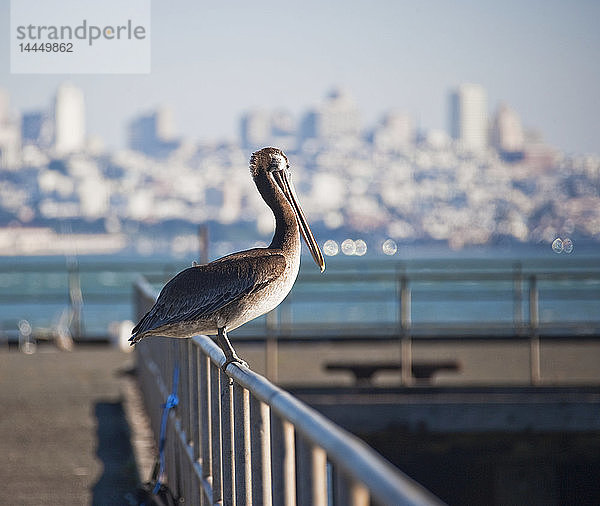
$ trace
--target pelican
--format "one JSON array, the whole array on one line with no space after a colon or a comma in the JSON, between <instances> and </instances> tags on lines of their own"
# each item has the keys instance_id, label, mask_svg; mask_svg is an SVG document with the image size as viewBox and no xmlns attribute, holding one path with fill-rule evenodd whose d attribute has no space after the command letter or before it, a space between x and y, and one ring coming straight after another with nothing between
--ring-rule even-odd
<instances>
[{"instance_id":1,"label":"pelican","mask_svg":"<svg viewBox=\"0 0 600 506\"><path fill-rule=\"evenodd\" d=\"M245 363L238 357L229 340L228 333L247 322L270 311L280 304L292 288L299 270L301 246L300 233L304 239L314 260L322 273L325 269L324 259L297 199L289 170L289 163L286 156L279 148L267 147L252 154L249 164L252 177L260 194L275 216L276 227L272 241L268 247L251 249L231 254L204 265L195 265L180 272L164 286L155 303L133 330L130 340L132 345L147 336L160 336L184 338L199 334L216 335L218 343L226 357L223 370L232 362Z\"/></svg>"}]
</instances>

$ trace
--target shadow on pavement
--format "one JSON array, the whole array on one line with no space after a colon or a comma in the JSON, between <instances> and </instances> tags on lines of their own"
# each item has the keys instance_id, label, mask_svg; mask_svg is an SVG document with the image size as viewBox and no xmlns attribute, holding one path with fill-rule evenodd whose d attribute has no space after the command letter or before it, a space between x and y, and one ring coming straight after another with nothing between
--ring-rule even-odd
<instances>
[{"instance_id":1,"label":"shadow on pavement","mask_svg":"<svg viewBox=\"0 0 600 506\"><path fill-rule=\"evenodd\" d=\"M139 478L134 456L130 441L130 431L121 402L97 402L94 408L94 413L97 420L97 448L96 453L103 466L103 472L93 488L93 506L110 506L124 504L136 504L134 497Z\"/></svg>"}]
</instances>

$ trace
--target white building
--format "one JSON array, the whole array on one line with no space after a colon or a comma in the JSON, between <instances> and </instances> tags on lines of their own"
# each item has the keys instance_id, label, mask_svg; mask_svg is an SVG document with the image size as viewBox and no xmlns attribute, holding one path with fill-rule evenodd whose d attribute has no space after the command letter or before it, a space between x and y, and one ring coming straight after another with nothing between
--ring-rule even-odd
<instances>
[{"instance_id":1,"label":"white building","mask_svg":"<svg viewBox=\"0 0 600 506\"><path fill-rule=\"evenodd\" d=\"M173 112L169 107L162 106L149 113L134 118L129 125L129 145L131 149L144 153L150 156L163 158L179 147L180 141L176 139L175 132Z\"/></svg>"},{"instance_id":2,"label":"white building","mask_svg":"<svg viewBox=\"0 0 600 506\"><path fill-rule=\"evenodd\" d=\"M54 106L55 136L55 150L58 155L63 155L83 149L85 141L85 115L84 96L82 90L69 83L64 83L58 89Z\"/></svg>"},{"instance_id":3,"label":"white building","mask_svg":"<svg viewBox=\"0 0 600 506\"><path fill-rule=\"evenodd\" d=\"M290 113L284 110L269 111L261 109L256 109L247 112L243 115L240 121L240 127L241 145L243 149L253 151L265 146L273 145L279 147L285 151L294 149L296 140L296 127L294 119Z\"/></svg>"},{"instance_id":4,"label":"white building","mask_svg":"<svg viewBox=\"0 0 600 506\"><path fill-rule=\"evenodd\" d=\"M330 140L342 137L355 137L359 136L361 129L360 113L353 97L347 91L340 89L334 89L327 97L324 103L315 109L307 113L303 118L300 129L300 133L301 139L313 138Z\"/></svg>"},{"instance_id":5,"label":"white building","mask_svg":"<svg viewBox=\"0 0 600 506\"><path fill-rule=\"evenodd\" d=\"M462 84L450 94L450 133L451 137L459 142L464 149L471 151L482 151L487 147L488 141L488 127L487 98L485 90L482 86L475 84Z\"/></svg>"},{"instance_id":6,"label":"white building","mask_svg":"<svg viewBox=\"0 0 600 506\"><path fill-rule=\"evenodd\" d=\"M373 144L377 149L387 151L402 151L414 144L415 136L412 118L406 114L393 112L385 115L380 124L375 130L373 134Z\"/></svg>"},{"instance_id":7,"label":"white building","mask_svg":"<svg viewBox=\"0 0 600 506\"><path fill-rule=\"evenodd\" d=\"M491 134L491 141L493 145L501 154L522 153L524 149L524 133L521 121L517 113L505 104L501 104L496 113L493 124Z\"/></svg>"},{"instance_id":8,"label":"white building","mask_svg":"<svg viewBox=\"0 0 600 506\"><path fill-rule=\"evenodd\" d=\"M23 113L21 120L21 130L22 142L24 146L29 145L36 146L41 149L47 149L51 147L54 135L53 132L54 127L52 119L47 111L37 110Z\"/></svg>"},{"instance_id":9,"label":"white building","mask_svg":"<svg viewBox=\"0 0 600 506\"><path fill-rule=\"evenodd\" d=\"M265 110L253 110L245 113L242 117L240 123L240 131L242 148L255 150L261 147L270 145L272 136L272 117L271 113Z\"/></svg>"},{"instance_id":10,"label":"white building","mask_svg":"<svg viewBox=\"0 0 600 506\"><path fill-rule=\"evenodd\" d=\"M10 169L14 169L18 167L20 162L21 144L21 139L19 122L11 115L9 96L4 90L0 89L0 168Z\"/></svg>"}]
</instances>

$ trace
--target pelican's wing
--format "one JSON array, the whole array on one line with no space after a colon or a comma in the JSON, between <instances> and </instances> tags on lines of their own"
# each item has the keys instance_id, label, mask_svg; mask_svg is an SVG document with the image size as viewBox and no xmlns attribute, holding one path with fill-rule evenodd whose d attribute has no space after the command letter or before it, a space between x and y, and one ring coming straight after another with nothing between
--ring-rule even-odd
<instances>
[{"instance_id":1,"label":"pelican's wing","mask_svg":"<svg viewBox=\"0 0 600 506\"><path fill-rule=\"evenodd\" d=\"M251 250L246 252L228 256L209 264L188 268L178 274L165 285L154 305L133 330L130 341L137 342L147 332L172 323L197 320L218 310L230 303L260 288L283 273L286 263L284 255L271 253L266 250Z\"/></svg>"}]
</instances>

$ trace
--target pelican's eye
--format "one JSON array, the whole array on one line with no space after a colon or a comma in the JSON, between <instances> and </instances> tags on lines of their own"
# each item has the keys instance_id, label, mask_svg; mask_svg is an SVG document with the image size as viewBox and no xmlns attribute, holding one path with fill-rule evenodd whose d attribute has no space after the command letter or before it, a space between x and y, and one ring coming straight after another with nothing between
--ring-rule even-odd
<instances>
[{"instance_id":1,"label":"pelican's eye","mask_svg":"<svg viewBox=\"0 0 600 506\"><path fill-rule=\"evenodd\" d=\"M280 156L274 156L271 160L269 166L269 171L273 172L274 171L281 171L286 169L289 165L286 159Z\"/></svg>"}]
</instances>

